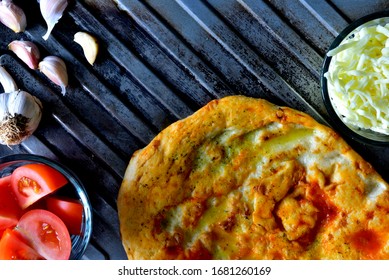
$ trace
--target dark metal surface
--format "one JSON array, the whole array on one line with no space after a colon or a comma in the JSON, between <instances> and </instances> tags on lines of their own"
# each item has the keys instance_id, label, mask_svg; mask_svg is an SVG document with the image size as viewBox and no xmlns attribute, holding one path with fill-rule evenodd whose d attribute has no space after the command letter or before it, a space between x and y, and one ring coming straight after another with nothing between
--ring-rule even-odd
<instances>
[{"instance_id":1,"label":"dark metal surface","mask_svg":"<svg viewBox=\"0 0 389 280\"><path fill-rule=\"evenodd\" d=\"M34 1L14 1L26 11L28 23L26 33L16 34L0 25L0 62L14 77L20 87L39 97L44 105L44 118L35 134L22 144L11 148L0 146L0 155L19 153L33 153L56 159L71 168L84 183L92 202L94 213L94 227L91 242L84 259L126 259L121 245L115 199L126 167L133 152L143 147L162 129L173 122L187 116L214 98L237 94L264 98L275 103L292 107L308 113L320 122L331 125L321 97L319 79L324 54L335 37L348 23L368 13L389 8L387 1L379 0L370 1L274 0L175 0L87 0L71 1L63 17L56 26L48 42L42 39L46 26L39 12L38 4ZM7 44L15 39L31 40L38 44L43 55L57 55L65 59L70 77L66 96L62 96L59 88L51 83L38 71L30 70L7 50ZM388 148L364 146L349 139L345 139L388 179ZM72 41L76 31L88 31L99 39L101 51L93 68L86 62L80 46Z\"/></svg>"}]
</instances>

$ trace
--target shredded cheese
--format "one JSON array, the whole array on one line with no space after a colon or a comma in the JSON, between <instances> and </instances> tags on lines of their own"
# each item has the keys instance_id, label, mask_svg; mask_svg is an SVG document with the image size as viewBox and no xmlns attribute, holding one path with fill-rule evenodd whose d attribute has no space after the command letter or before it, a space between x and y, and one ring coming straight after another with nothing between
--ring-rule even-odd
<instances>
[{"instance_id":1,"label":"shredded cheese","mask_svg":"<svg viewBox=\"0 0 389 280\"><path fill-rule=\"evenodd\" d=\"M329 51L327 55L332 57L328 71L324 74L327 80L328 92L336 111L341 115L345 123L354 126L364 129L368 129L385 134L389 134L389 23L386 24L381 21L375 20L361 26L339 44L339 46Z\"/></svg>"}]
</instances>

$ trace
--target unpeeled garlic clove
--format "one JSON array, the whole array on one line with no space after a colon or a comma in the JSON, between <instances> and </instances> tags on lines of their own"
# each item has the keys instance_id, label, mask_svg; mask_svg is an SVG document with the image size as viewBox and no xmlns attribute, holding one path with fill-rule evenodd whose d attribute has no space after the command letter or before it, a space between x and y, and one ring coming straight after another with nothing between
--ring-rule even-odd
<instances>
[{"instance_id":1,"label":"unpeeled garlic clove","mask_svg":"<svg viewBox=\"0 0 389 280\"><path fill-rule=\"evenodd\" d=\"M66 65L64 61L60 58L56 56L47 56L40 62L38 66L40 71L44 74L54 83L60 86L61 88L61 92L64 96L66 92L66 88L68 84L68 77Z\"/></svg>"},{"instance_id":2,"label":"unpeeled garlic clove","mask_svg":"<svg viewBox=\"0 0 389 280\"><path fill-rule=\"evenodd\" d=\"M8 46L9 49L13 52L25 63L32 69L37 69L40 58L40 52L38 48L33 42L29 41L23 41L13 40Z\"/></svg>"},{"instance_id":3,"label":"unpeeled garlic clove","mask_svg":"<svg viewBox=\"0 0 389 280\"><path fill-rule=\"evenodd\" d=\"M11 0L4 0L0 2L0 22L1 22L6 26L11 29L16 33L23 32L27 26L27 22L26 17L24 12L21 8L14 4L13 4Z\"/></svg>"},{"instance_id":4,"label":"unpeeled garlic clove","mask_svg":"<svg viewBox=\"0 0 389 280\"><path fill-rule=\"evenodd\" d=\"M68 0L40 0L40 10L43 17L46 22L47 26L47 31L45 35L43 37L44 41L48 39L52 31L52 30L61 17L68 4Z\"/></svg>"},{"instance_id":5,"label":"unpeeled garlic clove","mask_svg":"<svg viewBox=\"0 0 389 280\"><path fill-rule=\"evenodd\" d=\"M1 84L3 88L3 92L7 93L8 92L12 92L17 90L18 88L18 87L15 82L11 75L6 71L4 67L0 66L0 84Z\"/></svg>"},{"instance_id":6,"label":"unpeeled garlic clove","mask_svg":"<svg viewBox=\"0 0 389 280\"><path fill-rule=\"evenodd\" d=\"M88 62L92 65L93 65L96 59L98 52L99 48L97 39L89 33L83 32L79 31L81 32L77 32L74 36L74 41L79 44L82 48L85 56Z\"/></svg>"}]
</instances>

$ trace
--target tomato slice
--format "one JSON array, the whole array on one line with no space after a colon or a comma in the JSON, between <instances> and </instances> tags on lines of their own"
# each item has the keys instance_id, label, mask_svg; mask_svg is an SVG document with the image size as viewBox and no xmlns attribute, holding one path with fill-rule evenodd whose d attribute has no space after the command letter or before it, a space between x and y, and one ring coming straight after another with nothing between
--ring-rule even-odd
<instances>
[{"instance_id":1,"label":"tomato slice","mask_svg":"<svg viewBox=\"0 0 389 280\"><path fill-rule=\"evenodd\" d=\"M21 217L16 227L23 235L37 252L46 259L53 260L57 259L60 260L64 260L69 259L71 251L71 241L69 233L66 226L60 218L54 214L46 210L40 209L35 209L27 212Z\"/></svg>"},{"instance_id":2,"label":"tomato slice","mask_svg":"<svg viewBox=\"0 0 389 280\"><path fill-rule=\"evenodd\" d=\"M10 175L0 178L0 187L6 187L10 185L11 183L11 175Z\"/></svg>"},{"instance_id":3,"label":"tomato slice","mask_svg":"<svg viewBox=\"0 0 389 280\"><path fill-rule=\"evenodd\" d=\"M2 237L0 241L0 260L39 260L45 259L41 256L23 240L23 238L20 233L14 230L8 228L4 232Z\"/></svg>"},{"instance_id":4,"label":"tomato slice","mask_svg":"<svg viewBox=\"0 0 389 280\"><path fill-rule=\"evenodd\" d=\"M74 199L63 197L58 197L51 196L46 198L46 205L47 209L59 217L64 222L68 229L70 234L78 235L80 234L83 214L83 207L80 201Z\"/></svg>"},{"instance_id":5,"label":"tomato slice","mask_svg":"<svg viewBox=\"0 0 389 280\"><path fill-rule=\"evenodd\" d=\"M15 169L11 176L11 184L20 206L23 210L36 201L60 188L68 183L67 179L60 172L49 166L44 164L36 164L35 163L21 166Z\"/></svg>"},{"instance_id":6,"label":"tomato slice","mask_svg":"<svg viewBox=\"0 0 389 280\"><path fill-rule=\"evenodd\" d=\"M0 179L0 232L5 230L6 228L15 226L16 225L21 214L21 210L15 196L14 197L13 191L11 185L11 176L7 176Z\"/></svg>"}]
</instances>

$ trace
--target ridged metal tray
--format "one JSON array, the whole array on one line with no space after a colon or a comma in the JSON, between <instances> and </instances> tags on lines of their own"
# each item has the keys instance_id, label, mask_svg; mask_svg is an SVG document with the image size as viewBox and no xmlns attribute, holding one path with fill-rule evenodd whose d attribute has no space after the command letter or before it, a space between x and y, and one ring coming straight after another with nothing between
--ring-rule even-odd
<instances>
[{"instance_id":1,"label":"ridged metal tray","mask_svg":"<svg viewBox=\"0 0 389 280\"><path fill-rule=\"evenodd\" d=\"M82 0L72 1L47 42L42 39L46 26L35 1L14 0L26 11L28 23L25 33L17 34L0 25L0 62L14 77L20 87L39 97L44 105L43 119L36 133L22 144L11 149L6 146L0 146L0 155L27 153L42 155L58 160L73 170L84 183L92 202L94 218L94 227L90 245L85 254L84 259L126 259L121 243L116 204L117 192L132 152L143 147L160 131L173 122L187 116L213 99L234 94L240 94L261 98L306 112L322 123L332 125L321 97L319 78L324 55L334 38L348 23L366 14L389 8L386 0L372 0L367 4L365 0L343 1L287 0L175 0ZM38 71L31 70L6 48L8 43L16 39L31 40L38 45L43 55L57 55L65 59L70 77L66 96L62 96L59 88L51 83ZM362 145L343 135L349 143L388 180L388 148ZM76 31L88 31L98 38L101 51L93 68L88 64L79 45L72 41Z\"/></svg>"}]
</instances>

